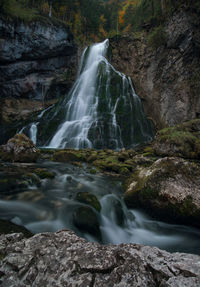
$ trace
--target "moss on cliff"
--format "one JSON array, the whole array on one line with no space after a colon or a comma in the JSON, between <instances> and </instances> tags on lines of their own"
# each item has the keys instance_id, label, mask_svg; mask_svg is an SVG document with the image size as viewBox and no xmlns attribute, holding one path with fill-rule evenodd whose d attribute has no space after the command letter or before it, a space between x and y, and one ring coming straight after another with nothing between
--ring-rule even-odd
<instances>
[{"instance_id":1,"label":"moss on cliff","mask_svg":"<svg viewBox=\"0 0 200 287\"><path fill-rule=\"evenodd\" d=\"M200 156L200 119L195 119L173 127L169 127L161 130L157 133L156 139L153 145L154 152L158 155L163 156L169 155L172 156L178 156L186 158L198 159Z\"/></svg>"}]
</instances>

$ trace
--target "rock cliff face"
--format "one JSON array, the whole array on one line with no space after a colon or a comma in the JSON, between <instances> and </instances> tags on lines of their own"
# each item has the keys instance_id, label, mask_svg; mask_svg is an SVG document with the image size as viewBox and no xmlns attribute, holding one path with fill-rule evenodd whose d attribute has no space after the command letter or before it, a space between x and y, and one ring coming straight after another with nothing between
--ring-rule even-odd
<instances>
[{"instance_id":1,"label":"rock cliff face","mask_svg":"<svg viewBox=\"0 0 200 287\"><path fill-rule=\"evenodd\" d=\"M65 26L51 23L46 24L39 22L25 24L22 22L7 21L0 17L0 58L1 98L14 97L24 97L34 99L44 100L45 95L52 96L52 92L49 88L58 75L60 76L65 72L67 78L67 74L72 74L74 68L76 48L72 40L72 36Z\"/></svg>"},{"instance_id":2,"label":"rock cliff face","mask_svg":"<svg viewBox=\"0 0 200 287\"><path fill-rule=\"evenodd\" d=\"M99 286L103 287L112 286L138 286L151 287L156 286L169 287L181 286L196 287L200 285L200 273L199 265L200 257L196 255L177 253L170 254L155 247L151 247L134 244L127 244L104 246L94 243L87 242L83 239L79 238L72 231L63 231L55 233L48 233L38 234L33 237L25 240L21 234L0 235L0 280L1 286L60 286Z\"/></svg>"},{"instance_id":3,"label":"rock cliff face","mask_svg":"<svg viewBox=\"0 0 200 287\"><path fill-rule=\"evenodd\" d=\"M165 126L174 125L184 121L192 119L200 116L200 99L199 95L200 81L200 71L199 67L200 59L200 45L199 20L197 15L189 11L180 11L172 15L166 23L164 29L166 33L166 44L154 50L149 44L147 40L148 34L144 33L136 36L125 36L111 39L110 42L112 49L112 57L113 65L119 70L130 76L134 83L136 91L143 100L144 108L147 114L151 117L158 128L161 128Z\"/></svg>"},{"instance_id":4,"label":"rock cliff face","mask_svg":"<svg viewBox=\"0 0 200 287\"><path fill-rule=\"evenodd\" d=\"M2 131L1 143L6 142L9 137L13 136L16 131L16 123L18 126L20 121L25 119L35 112L40 111L48 105L54 103L55 99L68 92L72 85L76 72L77 62L76 54L77 50L76 46L73 42L73 38L71 34L63 24L49 21L46 23L38 21L26 24L22 22L9 21L0 16L0 128ZM7 132L8 130L14 130L9 135Z\"/></svg>"}]
</instances>

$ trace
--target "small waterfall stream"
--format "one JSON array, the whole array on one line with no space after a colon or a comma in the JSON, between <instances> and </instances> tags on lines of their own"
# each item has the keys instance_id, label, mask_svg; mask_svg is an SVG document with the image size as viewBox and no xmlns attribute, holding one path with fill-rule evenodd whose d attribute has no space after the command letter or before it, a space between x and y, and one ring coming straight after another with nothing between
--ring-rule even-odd
<instances>
[{"instance_id":1,"label":"small waterfall stream","mask_svg":"<svg viewBox=\"0 0 200 287\"><path fill-rule=\"evenodd\" d=\"M130 78L128 78L123 74L115 70L113 66L107 60L106 55L110 41L106 40L105 41L91 46L84 50L80 63L78 76L70 92L56 104L47 110L28 127L29 131L27 133L35 143L40 146L46 146L52 148L73 148L77 149L86 148L94 148L101 149L105 148L118 149L124 147L128 148L152 140L154 133L152 123L145 117L140 99L135 92Z\"/></svg>"},{"instance_id":2,"label":"small waterfall stream","mask_svg":"<svg viewBox=\"0 0 200 287\"><path fill-rule=\"evenodd\" d=\"M46 168L50 171L55 173L55 177L51 179L43 179L40 185L30 184L28 187L23 184L16 190L12 189L11 193L4 192L0 186L0 219L13 220L13 222L24 226L34 233L50 231L54 232L61 229L69 229L73 230L79 235L91 241L98 241L104 244L112 243L116 244L123 243L136 243L156 246L171 251L179 251L200 254L200 231L192 227L170 224L155 220L140 210L127 209L122 197L122 191L121 182L111 177L103 175L99 173L91 174L89 166L78 167L68 164L48 162L41 163L31 167L34 168ZM74 222L74 216L80 207L90 207L93 211L93 217L89 217L91 221L96 216L101 235L99 238L92 232L85 231L77 227ZM101 210L97 211L86 203L77 200L77 193L87 193L91 195L95 195L101 205Z\"/></svg>"}]
</instances>

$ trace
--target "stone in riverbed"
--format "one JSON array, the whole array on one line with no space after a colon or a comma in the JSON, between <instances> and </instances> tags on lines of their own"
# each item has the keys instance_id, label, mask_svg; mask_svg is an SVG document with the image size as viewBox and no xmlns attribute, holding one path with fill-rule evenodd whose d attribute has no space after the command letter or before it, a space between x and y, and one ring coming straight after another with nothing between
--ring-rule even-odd
<instances>
[{"instance_id":1,"label":"stone in riverbed","mask_svg":"<svg viewBox=\"0 0 200 287\"><path fill-rule=\"evenodd\" d=\"M135 244L107 245L102 246L97 243L87 241L78 237L72 231L61 231L54 233L48 233L38 234L28 239L24 239L22 234L13 234L0 236L0 272L1 276L0 283L2 287L35 286L64 286L68 287L72 286L119 287L154 287L158 286L167 287L177 286L200 287L200 267L199 269L200 256L190 254L178 253L169 253L155 247L151 247Z\"/></svg>"},{"instance_id":2,"label":"stone in riverbed","mask_svg":"<svg viewBox=\"0 0 200 287\"><path fill-rule=\"evenodd\" d=\"M99 213L101 209L101 207L100 203L95 195L88 192L78 192L75 197L75 201L76 200L78 201L89 205L96 209Z\"/></svg>"},{"instance_id":3,"label":"stone in riverbed","mask_svg":"<svg viewBox=\"0 0 200 287\"><path fill-rule=\"evenodd\" d=\"M91 207L87 206L82 206L78 208L77 209L73 214L73 222L75 226L79 229L84 232L87 232L95 236L100 239L101 237L101 233L99 227L99 222L98 217L96 213Z\"/></svg>"},{"instance_id":4,"label":"stone in riverbed","mask_svg":"<svg viewBox=\"0 0 200 287\"><path fill-rule=\"evenodd\" d=\"M149 167L145 168L140 168L134 173L126 191L124 197L126 203L129 207L138 206L142 206L149 210L153 214L168 220L170 219L174 222L178 221L187 224L191 224L200 227L200 165L195 162L190 162L179 158L169 157L157 160L157 161Z\"/></svg>"}]
</instances>

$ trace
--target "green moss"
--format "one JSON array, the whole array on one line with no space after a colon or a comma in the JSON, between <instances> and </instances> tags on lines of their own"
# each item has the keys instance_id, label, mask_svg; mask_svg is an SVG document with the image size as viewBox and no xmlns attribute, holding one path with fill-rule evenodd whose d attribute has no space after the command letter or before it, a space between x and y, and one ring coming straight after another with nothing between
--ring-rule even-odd
<instances>
[{"instance_id":1,"label":"green moss","mask_svg":"<svg viewBox=\"0 0 200 287\"><path fill-rule=\"evenodd\" d=\"M196 137L189 132L183 131L178 131L174 130L173 132L169 133L169 132L160 136L160 141L170 140L172 143L181 144L183 143L183 139L184 141L195 142L196 138Z\"/></svg>"},{"instance_id":2,"label":"green moss","mask_svg":"<svg viewBox=\"0 0 200 287\"><path fill-rule=\"evenodd\" d=\"M166 31L165 33L164 27L160 26L158 27L156 27L151 33L148 37L148 40L147 38L149 45L150 45L155 49L159 48L161 46L166 44L167 38Z\"/></svg>"},{"instance_id":3,"label":"green moss","mask_svg":"<svg viewBox=\"0 0 200 287\"><path fill-rule=\"evenodd\" d=\"M187 158L200 158L200 119L195 119L176 126L163 129L158 132L156 139L154 143L154 150L156 154L160 155L181 156Z\"/></svg>"},{"instance_id":4,"label":"green moss","mask_svg":"<svg viewBox=\"0 0 200 287\"><path fill-rule=\"evenodd\" d=\"M99 213L101 209L101 207L100 202L98 200L96 196L88 192L80 192L76 194L75 200L77 200L78 201L89 205L96 209Z\"/></svg>"},{"instance_id":5,"label":"green moss","mask_svg":"<svg viewBox=\"0 0 200 287\"><path fill-rule=\"evenodd\" d=\"M45 169L39 168L38 168L34 170L35 174L41 178L42 179L49 178L47 179L52 179L56 176L55 175L54 173L49 171Z\"/></svg>"},{"instance_id":6,"label":"green moss","mask_svg":"<svg viewBox=\"0 0 200 287\"><path fill-rule=\"evenodd\" d=\"M130 173L129 169L126 167L121 167L119 171L120 174L123 175L129 175Z\"/></svg>"},{"instance_id":7,"label":"green moss","mask_svg":"<svg viewBox=\"0 0 200 287\"><path fill-rule=\"evenodd\" d=\"M60 150L62 151L57 151L53 156L53 158L52 156L53 161L63 162L67 162L82 161L84 159L81 153L82 152L76 151Z\"/></svg>"},{"instance_id":8,"label":"green moss","mask_svg":"<svg viewBox=\"0 0 200 287\"><path fill-rule=\"evenodd\" d=\"M96 169L90 169L89 173L90 171L90 174L96 174L97 173Z\"/></svg>"},{"instance_id":9,"label":"green moss","mask_svg":"<svg viewBox=\"0 0 200 287\"><path fill-rule=\"evenodd\" d=\"M68 27L65 22L59 19L52 17L51 18L47 16L42 15L38 9L30 8L25 6L25 1L9 0L1 0L2 3L0 3L1 12L5 17L10 19L13 20L18 20L22 21L26 23L37 21L38 21L44 24L48 24L61 25L66 28L68 29Z\"/></svg>"}]
</instances>

